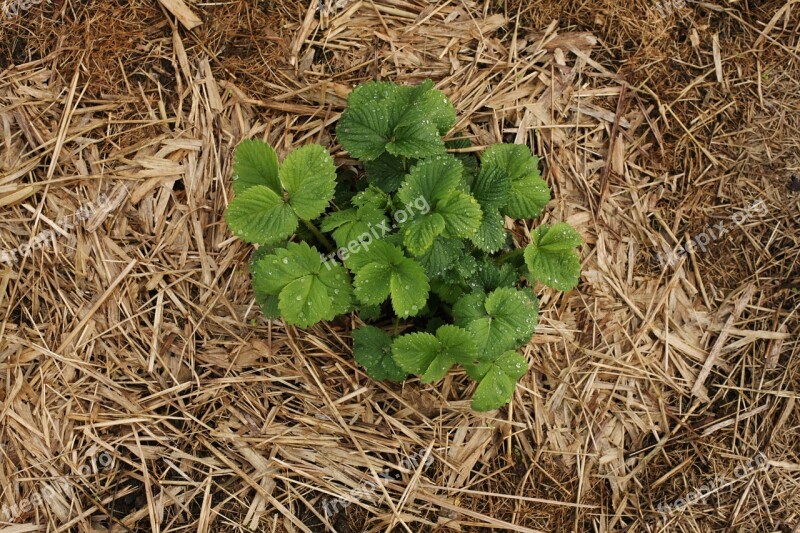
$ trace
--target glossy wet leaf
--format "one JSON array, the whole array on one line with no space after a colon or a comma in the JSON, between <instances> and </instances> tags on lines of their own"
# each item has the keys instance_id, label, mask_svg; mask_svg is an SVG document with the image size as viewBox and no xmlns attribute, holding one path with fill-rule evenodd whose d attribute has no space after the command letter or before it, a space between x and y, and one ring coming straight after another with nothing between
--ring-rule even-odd
<instances>
[{"instance_id":1,"label":"glossy wet leaf","mask_svg":"<svg viewBox=\"0 0 800 533\"><path fill-rule=\"evenodd\" d=\"M392 338L382 330L372 326L366 326L353 330L353 351L356 361L365 368L367 372L373 379L400 382L406 378L407 373L396 364L392 356Z\"/></svg>"},{"instance_id":2,"label":"glossy wet leaf","mask_svg":"<svg viewBox=\"0 0 800 533\"><path fill-rule=\"evenodd\" d=\"M471 407L477 411L487 411L497 409L508 403L512 398L517 382L527 371L527 360L515 351L506 351L477 368L473 368L470 376L480 382L473 396Z\"/></svg>"},{"instance_id":3,"label":"glossy wet leaf","mask_svg":"<svg viewBox=\"0 0 800 533\"><path fill-rule=\"evenodd\" d=\"M470 334L464 329L451 325L445 325L438 328L435 335L428 333L412 333L396 338L392 345L392 351L395 362L404 370L410 373L419 374L423 383L429 383L441 379L454 364L461 363L468 363L474 360L477 354L474 342Z\"/></svg>"},{"instance_id":4,"label":"glossy wet leaf","mask_svg":"<svg viewBox=\"0 0 800 533\"><path fill-rule=\"evenodd\" d=\"M547 225L538 226L531 234L532 243L524 251L525 262L533 279L541 282L550 287L564 291L574 288L578 284L580 273L580 258L575 248L582 244L582 239L576 230L566 223L559 223L551 226Z\"/></svg>"}]
</instances>

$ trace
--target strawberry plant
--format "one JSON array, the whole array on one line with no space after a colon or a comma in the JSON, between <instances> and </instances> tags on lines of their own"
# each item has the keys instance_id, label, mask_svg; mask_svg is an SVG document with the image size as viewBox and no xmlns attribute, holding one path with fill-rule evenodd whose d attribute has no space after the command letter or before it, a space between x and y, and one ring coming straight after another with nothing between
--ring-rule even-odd
<instances>
[{"instance_id":1,"label":"strawberry plant","mask_svg":"<svg viewBox=\"0 0 800 533\"><path fill-rule=\"evenodd\" d=\"M232 232L243 240L258 245L251 261L252 284L256 298L265 315L302 328L352 312L366 325L353 331L354 357L372 378L400 382L413 373L425 384L441 380L453 366L460 365L477 384L471 406L478 411L495 410L510 401L517 381L527 372L527 360L516 351L529 342L538 321L538 300L532 288L535 281L559 290L570 290L579 280L580 259L576 249L581 243L580 235L568 224L541 225L531 232L531 243L524 249L514 249L509 231L514 221L537 218L550 200L550 189L540 176L538 160L525 145L499 144L488 147L478 159L469 149L470 143L461 137L443 140L456 121L455 109L430 80L412 88L387 82L366 82L353 90L336 128L337 141L364 166L358 177L338 176L332 156L320 145L307 145L290 152L280 165L272 147L257 140L244 141L237 147L234 164L234 197L225 215Z\"/></svg>"}]
</instances>

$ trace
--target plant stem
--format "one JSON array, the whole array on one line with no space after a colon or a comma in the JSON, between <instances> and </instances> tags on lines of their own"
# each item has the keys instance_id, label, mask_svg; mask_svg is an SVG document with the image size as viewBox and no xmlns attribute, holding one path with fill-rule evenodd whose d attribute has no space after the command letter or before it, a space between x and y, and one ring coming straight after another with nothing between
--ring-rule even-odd
<instances>
[{"instance_id":1,"label":"plant stem","mask_svg":"<svg viewBox=\"0 0 800 533\"><path fill-rule=\"evenodd\" d=\"M320 231L312 222L303 220L303 223L311 232L326 248L330 252L335 251L335 247L327 237L323 234Z\"/></svg>"},{"instance_id":2,"label":"plant stem","mask_svg":"<svg viewBox=\"0 0 800 533\"><path fill-rule=\"evenodd\" d=\"M396 317L394 321L394 325L392 337L396 336L399 327L400 319L399 317Z\"/></svg>"}]
</instances>

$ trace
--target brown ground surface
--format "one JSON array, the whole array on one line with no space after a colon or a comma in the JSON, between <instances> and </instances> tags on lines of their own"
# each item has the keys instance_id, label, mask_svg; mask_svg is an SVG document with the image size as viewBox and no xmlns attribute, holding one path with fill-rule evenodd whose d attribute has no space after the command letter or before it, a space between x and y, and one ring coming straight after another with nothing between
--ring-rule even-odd
<instances>
[{"instance_id":1,"label":"brown ground surface","mask_svg":"<svg viewBox=\"0 0 800 533\"><path fill-rule=\"evenodd\" d=\"M48 230L38 249L0 264L0 506L0 533L38 531L303 531L374 532L493 531L800 531L800 319L800 183L791 174L800 173L800 1L702 2L659 6L646 0L441 2L372 0L344 1L319 17L313 2L239 0L187 4L202 23L190 30L154 0L50 0L0 22L0 251L13 251ZM247 266L249 247L231 237L222 218L230 193L231 154L241 138L266 138L282 155L296 145L315 141L331 147L342 165L349 163L331 133L347 94L360 81L377 78L416 83L428 76L451 97L461 117L455 129L482 145L500 141L527 143L540 155L555 197L544 220L568 220L584 234L582 283L567 295L541 289L542 324L525 352L531 366L509 407L483 416L470 411L468 381L456 372L435 386L373 383L355 365L350 354L351 318L302 331L260 318L251 294ZM656 257L719 224L727 230L665 269ZM703 498L664 516L657 511L705 485L717 487ZM322 504L334 495L352 502L325 523ZM398 468L420 450L434 459L425 469ZM362 485L385 470L397 479L373 490ZM517 242L525 245L528 228L518 227Z\"/></svg>"}]
</instances>

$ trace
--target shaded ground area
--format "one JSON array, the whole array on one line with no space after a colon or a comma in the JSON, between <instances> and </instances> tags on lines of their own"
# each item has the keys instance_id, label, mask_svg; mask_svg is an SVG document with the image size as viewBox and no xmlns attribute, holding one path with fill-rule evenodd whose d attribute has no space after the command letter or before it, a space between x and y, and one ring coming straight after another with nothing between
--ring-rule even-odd
<instances>
[{"instance_id":1,"label":"shaded ground area","mask_svg":"<svg viewBox=\"0 0 800 533\"><path fill-rule=\"evenodd\" d=\"M203 23L190 31L157 2L52 0L0 21L0 250L0 321L0 520L15 531L580 531L794 531L800 523L800 439L798 342L800 183L800 137L798 8L795 2L706 3L341 1L317 14L317 2L274 1L188 5ZM360 81L377 78L413 83L429 77L453 100L460 117L455 129L480 146L500 141L526 143L540 156L555 197L544 221L569 221L584 235L582 283L567 295L539 288L542 314L537 335L524 351L531 367L509 407L483 416L470 411L468 380L456 372L434 387L413 381L397 386L370 381L351 360L349 335L355 316L301 331L262 319L252 299L246 262L250 249L227 233L223 215L230 193L231 154L241 138L264 138L283 155L294 146L316 141L333 149L341 166L350 164L332 133L348 92ZM414 471L398 466L422 450L434 463ZM327 521L322 506L333 496L349 502ZM397 479L372 490L364 484L384 471ZM529 227L513 226L515 243L527 244Z\"/></svg>"}]
</instances>

